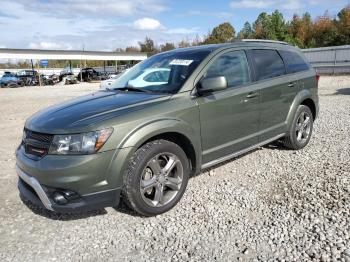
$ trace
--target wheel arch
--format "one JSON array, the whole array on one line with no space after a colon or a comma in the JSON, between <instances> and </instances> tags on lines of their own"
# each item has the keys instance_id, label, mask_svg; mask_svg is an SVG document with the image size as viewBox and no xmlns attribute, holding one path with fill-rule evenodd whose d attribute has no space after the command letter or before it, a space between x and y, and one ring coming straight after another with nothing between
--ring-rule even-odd
<instances>
[{"instance_id":1,"label":"wheel arch","mask_svg":"<svg viewBox=\"0 0 350 262\"><path fill-rule=\"evenodd\" d=\"M314 101L311 98L308 98L304 99L301 103L301 105L304 105L310 108L311 111L313 116L313 119L316 119L317 115L316 106Z\"/></svg>"},{"instance_id":2,"label":"wheel arch","mask_svg":"<svg viewBox=\"0 0 350 262\"><path fill-rule=\"evenodd\" d=\"M299 92L296 96L290 108L287 118L286 122L287 124L287 129L288 131L291 127L295 114L295 113L300 105L305 105L309 107L312 112L314 119L317 117L317 110L315 101L312 99L312 95L310 91L306 89L304 89Z\"/></svg>"},{"instance_id":3,"label":"wheel arch","mask_svg":"<svg viewBox=\"0 0 350 262\"><path fill-rule=\"evenodd\" d=\"M183 149L190 161L192 170L191 175L199 172L201 164L201 155L200 134L194 130L193 130L191 126L183 121L178 119L170 119L160 119L155 121L149 122L137 127L128 134L118 146L111 162L110 167L110 175L109 179L116 179L115 183L119 186L121 186L123 174L129 163L129 160L132 156L140 147L150 141L158 139L164 139L175 143ZM117 178L114 177L117 173Z\"/></svg>"},{"instance_id":4,"label":"wheel arch","mask_svg":"<svg viewBox=\"0 0 350 262\"><path fill-rule=\"evenodd\" d=\"M182 149L185 153L190 162L190 168L193 174L194 171L195 173L196 168L198 165L198 160L196 155L196 151L190 139L185 135L181 133L177 132L166 132L154 136L145 141L139 148L143 146L145 144L151 141L163 139L174 143L181 147Z\"/></svg>"}]
</instances>

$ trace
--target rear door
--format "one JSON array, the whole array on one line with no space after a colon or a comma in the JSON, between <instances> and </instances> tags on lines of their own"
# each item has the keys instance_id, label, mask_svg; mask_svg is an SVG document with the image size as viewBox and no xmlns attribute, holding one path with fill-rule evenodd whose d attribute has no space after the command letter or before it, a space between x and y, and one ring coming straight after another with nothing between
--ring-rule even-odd
<instances>
[{"instance_id":1,"label":"rear door","mask_svg":"<svg viewBox=\"0 0 350 262\"><path fill-rule=\"evenodd\" d=\"M287 75L285 66L281 56L275 49L252 49L247 52L253 65L256 83L260 86L260 119L259 123L260 137L260 142L265 141L285 133L287 128L286 119L289 111L290 105L294 98L297 86L297 84L293 84L292 80Z\"/></svg>"},{"instance_id":2,"label":"rear door","mask_svg":"<svg viewBox=\"0 0 350 262\"><path fill-rule=\"evenodd\" d=\"M289 76L291 84L290 87L292 87L296 93L299 89L304 89L306 85L307 86L308 86L310 79L310 75L309 71L311 67L297 51L280 50L277 52L279 52L285 62L287 73ZM311 81L313 81L315 77L311 77Z\"/></svg>"},{"instance_id":3,"label":"rear door","mask_svg":"<svg viewBox=\"0 0 350 262\"><path fill-rule=\"evenodd\" d=\"M251 85L251 76L245 51L227 51L216 56L203 71L203 75L198 77L208 78L220 76L225 76L228 83L228 89L219 91L195 98L200 110L201 136L203 155L203 164L207 163L241 150L258 143L258 137L257 133L258 129L259 109L259 93L257 86Z\"/></svg>"}]
</instances>

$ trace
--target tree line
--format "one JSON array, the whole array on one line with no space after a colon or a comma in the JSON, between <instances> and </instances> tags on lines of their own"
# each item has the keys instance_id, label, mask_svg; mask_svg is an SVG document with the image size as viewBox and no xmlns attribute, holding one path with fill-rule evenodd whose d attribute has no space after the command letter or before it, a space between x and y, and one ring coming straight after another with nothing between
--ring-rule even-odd
<instances>
[{"instance_id":1,"label":"tree line","mask_svg":"<svg viewBox=\"0 0 350 262\"><path fill-rule=\"evenodd\" d=\"M117 49L117 51L130 52L144 52L151 55L159 52L168 51L177 48L208 44L223 43L231 42L237 39L264 39L284 41L301 48L308 48L345 45L350 44L350 5L339 11L336 17L331 17L328 12L321 16L312 19L311 15L307 12L301 15L295 14L291 20L287 21L278 9L270 14L265 12L261 13L253 23L246 22L241 30L238 33L233 26L228 22L223 23L215 27L206 35L202 37L197 36L192 40L185 39L178 43L167 42L158 46L149 36L143 42L139 42L139 46L131 46L124 49Z\"/></svg>"}]
</instances>

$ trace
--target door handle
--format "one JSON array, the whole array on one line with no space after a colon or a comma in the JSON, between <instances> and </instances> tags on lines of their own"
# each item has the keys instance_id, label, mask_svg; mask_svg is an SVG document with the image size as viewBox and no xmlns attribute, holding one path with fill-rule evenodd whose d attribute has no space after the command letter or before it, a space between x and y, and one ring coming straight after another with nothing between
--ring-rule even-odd
<instances>
[{"instance_id":1,"label":"door handle","mask_svg":"<svg viewBox=\"0 0 350 262\"><path fill-rule=\"evenodd\" d=\"M258 96L258 93L253 92L249 93L246 97L246 98L250 99Z\"/></svg>"},{"instance_id":2,"label":"door handle","mask_svg":"<svg viewBox=\"0 0 350 262\"><path fill-rule=\"evenodd\" d=\"M294 83L290 83L289 82L288 87L290 87L290 88L295 86L295 84Z\"/></svg>"}]
</instances>

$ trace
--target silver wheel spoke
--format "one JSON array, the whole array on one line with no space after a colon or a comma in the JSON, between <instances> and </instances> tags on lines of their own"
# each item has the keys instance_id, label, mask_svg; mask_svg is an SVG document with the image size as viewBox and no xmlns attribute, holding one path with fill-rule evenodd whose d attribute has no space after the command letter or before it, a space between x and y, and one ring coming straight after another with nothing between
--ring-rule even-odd
<instances>
[{"instance_id":1,"label":"silver wheel spoke","mask_svg":"<svg viewBox=\"0 0 350 262\"><path fill-rule=\"evenodd\" d=\"M301 141L302 137L303 131L302 132L301 130L297 132L297 140L300 141Z\"/></svg>"},{"instance_id":2,"label":"silver wheel spoke","mask_svg":"<svg viewBox=\"0 0 350 262\"><path fill-rule=\"evenodd\" d=\"M157 178L153 177L150 179L146 180L142 180L141 183L141 188L144 192L145 191L155 186L156 184L156 179Z\"/></svg>"},{"instance_id":3,"label":"silver wheel spoke","mask_svg":"<svg viewBox=\"0 0 350 262\"><path fill-rule=\"evenodd\" d=\"M300 131L302 128L302 124L297 123L296 130L296 131Z\"/></svg>"},{"instance_id":4,"label":"silver wheel spoke","mask_svg":"<svg viewBox=\"0 0 350 262\"><path fill-rule=\"evenodd\" d=\"M312 122L311 117L308 113L304 112L302 112L299 116L296 125L296 129L297 141L301 142L306 141L309 137L311 126L312 125L311 120Z\"/></svg>"},{"instance_id":5,"label":"silver wheel spoke","mask_svg":"<svg viewBox=\"0 0 350 262\"><path fill-rule=\"evenodd\" d=\"M154 174L158 174L161 173L162 170L160 166L159 161L155 158L154 158L150 161L149 166L153 172Z\"/></svg>"},{"instance_id":6,"label":"silver wheel spoke","mask_svg":"<svg viewBox=\"0 0 350 262\"><path fill-rule=\"evenodd\" d=\"M182 181L180 178L168 177L165 182L165 185L174 190L179 190L181 185Z\"/></svg>"},{"instance_id":7,"label":"silver wheel spoke","mask_svg":"<svg viewBox=\"0 0 350 262\"><path fill-rule=\"evenodd\" d=\"M179 161L175 159L171 157L170 157L166 165L163 169L163 171L166 176L168 176L173 169L176 165L178 162Z\"/></svg>"},{"instance_id":8,"label":"silver wheel spoke","mask_svg":"<svg viewBox=\"0 0 350 262\"><path fill-rule=\"evenodd\" d=\"M154 201L153 201L155 206L156 206L162 201L163 197L163 187L162 185L158 185L156 188L155 197L154 196Z\"/></svg>"},{"instance_id":9,"label":"silver wheel spoke","mask_svg":"<svg viewBox=\"0 0 350 262\"><path fill-rule=\"evenodd\" d=\"M304 127L306 127L310 124L311 120L310 122L310 117L306 117L306 118L303 123Z\"/></svg>"}]
</instances>

